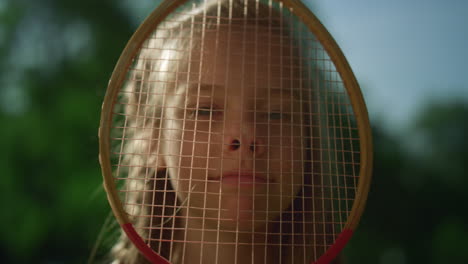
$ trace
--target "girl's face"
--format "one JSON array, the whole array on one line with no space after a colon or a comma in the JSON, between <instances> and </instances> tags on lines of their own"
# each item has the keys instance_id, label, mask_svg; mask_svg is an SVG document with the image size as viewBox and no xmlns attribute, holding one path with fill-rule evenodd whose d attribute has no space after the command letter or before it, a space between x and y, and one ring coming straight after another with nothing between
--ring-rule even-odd
<instances>
[{"instance_id":1,"label":"girl's face","mask_svg":"<svg viewBox=\"0 0 468 264\"><path fill-rule=\"evenodd\" d=\"M270 46L264 43L280 43L280 34L268 35L259 31L243 31L234 27L229 31L207 32L199 49L192 51L188 65L179 67L176 82L176 95L166 96L160 151L183 211L194 223L203 224L203 228L216 227L226 230L250 230L264 227L265 223L278 217L282 211L288 208L300 189L303 181L304 150L302 105L297 84L298 80L290 40L283 36L283 46Z\"/></svg>"}]
</instances>

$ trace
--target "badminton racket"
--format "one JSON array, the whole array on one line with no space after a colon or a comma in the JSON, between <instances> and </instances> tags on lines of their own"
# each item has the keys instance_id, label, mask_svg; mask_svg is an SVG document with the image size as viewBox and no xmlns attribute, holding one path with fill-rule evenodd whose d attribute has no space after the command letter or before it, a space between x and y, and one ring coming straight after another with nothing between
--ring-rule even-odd
<instances>
[{"instance_id":1,"label":"badminton racket","mask_svg":"<svg viewBox=\"0 0 468 264\"><path fill-rule=\"evenodd\" d=\"M100 159L106 192L114 214L124 233L115 256L119 263L302 263L326 264L335 259L351 238L364 209L371 179L372 161L372 140L366 105L355 77L345 57L332 37L309 9L299 0L173 0L162 2L138 28L120 56L109 83L102 107L100 130Z\"/></svg>"}]
</instances>

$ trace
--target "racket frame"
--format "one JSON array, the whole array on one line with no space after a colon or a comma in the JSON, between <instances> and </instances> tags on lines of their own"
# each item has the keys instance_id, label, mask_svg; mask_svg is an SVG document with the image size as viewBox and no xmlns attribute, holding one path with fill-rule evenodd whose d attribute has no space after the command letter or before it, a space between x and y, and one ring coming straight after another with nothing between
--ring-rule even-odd
<instances>
[{"instance_id":1,"label":"racket frame","mask_svg":"<svg viewBox=\"0 0 468 264\"><path fill-rule=\"evenodd\" d=\"M335 40L318 19L300 0L283 0L283 5L291 10L310 30L325 49L340 76L349 97L356 119L360 142L360 164L359 181L356 194L350 214L342 231L333 244L314 264L326 264L333 260L345 246L352 236L364 211L372 176L373 152L372 134L367 110L361 90L349 64ZM129 40L118 61L111 76L103 103L99 131L99 159L104 180L103 184L112 210L118 222L130 239L145 257L153 263L169 263L166 259L160 256L147 245L135 230L119 198L110 162L111 154L111 143L110 134L112 127L113 110L116 103L117 96L125 80L127 71L144 42L148 37L163 20L186 0L168 0L161 3L144 21Z\"/></svg>"}]
</instances>

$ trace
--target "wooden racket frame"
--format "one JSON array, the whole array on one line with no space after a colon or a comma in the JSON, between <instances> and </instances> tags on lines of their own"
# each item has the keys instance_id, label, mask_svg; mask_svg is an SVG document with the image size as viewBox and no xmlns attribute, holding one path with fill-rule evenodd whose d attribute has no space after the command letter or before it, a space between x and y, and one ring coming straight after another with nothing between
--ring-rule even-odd
<instances>
[{"instance_id":1,"label":"wooden racket frame","mask_svg":"<svg viewBox=\"0 0 468 264\"><path fill-rule=\"evenodd\" d=\"M356 117L360 143L361 156L358 188L351 212L343 229L333 246L329 248L325 254L317 260L314 264L325 264L333 260L343 248L351 237L358 224L360 218L364 210L372 176L373 148L371 130L366 106L358 83L344 55L334 39L314 14L299 0L274 0L282 3L293 11L316 37L327 52L341 78L348 93L352 107ZM127 71L143 43L154 30L159 23L186 0L166 0L161 3L146 19L136 31L127 44L118 61L111 77L103 102L99 132L99 159L104 180L103 184L112 210L117 220L129 237L146 257L153 263L169 263L161 257L147 246L135 231L119 198L115 184L110 161L110 133L112 126L113 111L118 93L124 83Z\"/></svg>"}]
</instances>

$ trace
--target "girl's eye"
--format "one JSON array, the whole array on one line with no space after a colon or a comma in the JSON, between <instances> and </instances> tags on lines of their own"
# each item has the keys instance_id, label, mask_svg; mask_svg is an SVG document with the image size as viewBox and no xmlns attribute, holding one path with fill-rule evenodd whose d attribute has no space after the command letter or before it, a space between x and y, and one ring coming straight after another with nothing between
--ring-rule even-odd
<instances>
[{"instance_id":1,"label":"girl's eye","mask_svg":"<svg viewBox=\"0 0 468 264\"><path fill-rule=\"evenodd\" d=\"M275 112L271 112L267 114L267 118L271 121L279 121L281 120L283 122L290 122L292 117L290 113Z\"/></svg>"},{"instance_id":2,"label":"girl's eye","mask_svg":"<svg viewBox=\"0 0 468 264\"><path fill-rule=\"evenodd\" d=\"M272 120L279 120L283 118L283 117L282 113L276 112L272 112L270 113L269 114L269 119Z\"/></svg>"},{"instance_id":3,"label":"girl's eye","mask_svg":"<svg viewBox=\"0 0 468 264\"><path fill-rule=\"evenodd\" d=\"M214 118L219 114L219 110L215 107L210 105L202 105L198 106L198 108L195 106L189 106L189 111L188 113L190 118L193 119L208 120L206 119Z\"/></svg>"},{"instance_id":4,"label":"girl's eye","mask_svg":"<svg viewBox=\"0 0 468 264\"><path fill-rule=\"evenodd\" d=\"M212 109L208 108L200 108L196 110L196 114L199 116L210 116L211 112L212 114Z\"/></svg>"}]
</instances>

